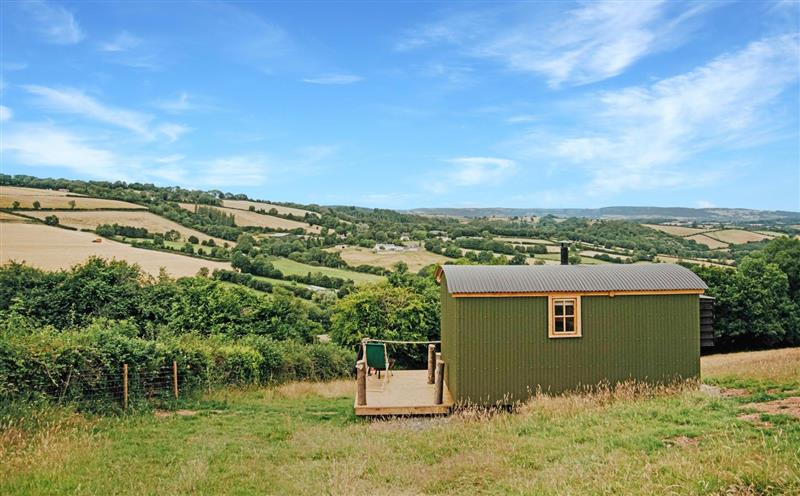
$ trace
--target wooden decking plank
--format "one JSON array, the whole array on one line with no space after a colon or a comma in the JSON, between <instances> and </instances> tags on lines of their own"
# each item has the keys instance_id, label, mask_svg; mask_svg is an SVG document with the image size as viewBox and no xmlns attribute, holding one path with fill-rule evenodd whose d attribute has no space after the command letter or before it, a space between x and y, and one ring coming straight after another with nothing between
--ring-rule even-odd
<instances>
[{"instance_id":1,"label":"wooden decking plank","mask_svg":"<svg viewBox=\"0 0 800 496\"><path fill-rule=\"evenodd\" d=\"M364 416L397 415L433 415L449 413L453 404L453 400L448 388L444 386L443 403L439 405L435 404L434 399L435 392L434 385L427 383L427 370L409 370L407 371L394 371L382 391L380 390L383 380L374 375L368 378L367 391L367 405L354 405L356 415Z\"/></svg>"}]
</instances>

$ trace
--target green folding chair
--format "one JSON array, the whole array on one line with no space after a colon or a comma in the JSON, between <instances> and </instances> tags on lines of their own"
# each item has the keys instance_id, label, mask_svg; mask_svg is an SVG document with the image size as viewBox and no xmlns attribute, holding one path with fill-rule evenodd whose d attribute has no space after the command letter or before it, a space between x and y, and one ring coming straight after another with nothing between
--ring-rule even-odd
<instances>
[{"instance_id":1,"label":"green folding chair","mask_svg":"<svg viewBox=\"0 0 800 496\"><path fill-rule=\"evenodd\" d=\"M390 362L388 357L387 348L385 343L378 343L368 342L364 344L366 361L368 369L373 368L378 371L378 377L380 380L380 374L381 370L385 370L385 377L381 389L382 390L389 378L389 372Z\"/></svg>"}]
</instances>

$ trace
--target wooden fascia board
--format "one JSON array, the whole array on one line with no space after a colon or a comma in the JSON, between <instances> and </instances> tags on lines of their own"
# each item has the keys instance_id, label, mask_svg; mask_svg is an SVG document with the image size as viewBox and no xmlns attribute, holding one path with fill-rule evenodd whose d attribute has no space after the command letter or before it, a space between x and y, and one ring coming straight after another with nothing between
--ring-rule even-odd
<instances>
[{"instance_id":1,"label":"wooden fascia board","mask_svg":"<svg viewBox=\"0 0 800 496\"><path fill-rule=\"evenodd\" d=\"M589 296L608 296L653 295L695 294L699 295L704 293L704 290L698 289L689 289L685 290L645 290L623 291L588 291L578 292L574 291L554 292L502 292L480 293L450 293L454 298L490 298L513 297L544 297L572 295Z\"/></svg>"}]
</instances>

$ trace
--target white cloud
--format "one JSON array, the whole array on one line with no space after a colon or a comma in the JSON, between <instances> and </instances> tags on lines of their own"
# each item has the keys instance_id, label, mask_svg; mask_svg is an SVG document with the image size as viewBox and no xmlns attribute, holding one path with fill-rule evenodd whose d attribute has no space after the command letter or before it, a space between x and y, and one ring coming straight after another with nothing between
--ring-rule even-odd
<instances>
[{"instance_id":1,"label":"white cloud","mask_svg":"<svg viewBox=\"0 0 800 496\"><path fill-rule=\"evenodd\" d=\"M507 118L505 122L512 124L522 124L534 122L540 119L534 115L516 115Z\"/></svg>"},{"instance_id":2,"label":"white cloud","mask_svg":"<svg viewBox=\"0 0 800 496\"><path fill-rule=\"evenodd\" d=\"M120 178L122 172L116 167L118 160L114 153L95 146L86 139L73 133L56 128L49 125L20 125L6 131L0 149L5 153L10 153L12 159L23 165L36 166L61 167L67 168L78 173L86 174L98 178L109 179Z\"/></svg>"},{"instance_id":3,"label":"white cloud","mask_svg":"<svg viewBox=\"0 0 800 496\"><path fill-rule=\"evenodd\" d=\"M181 92L176 98L167 100L162 100L154 103L154 106L170 113L180 113L207 108L207 105L198 103L197 101L186 92Z\"/></svg>"},{"instance_id":4,"label":"white cloud","mask_svg":"<svg viewBox=\"0 0 800 496\"><path fill-rule=\"evenodd\" d=\"M329 85L343 85L352 84L363 80L363 78L359 76L351 74L327 74L312 78L306 78L302 79L303 82L312 84Z\"/></svg>"},{"instance_id":5,"label":"white cloud","mask_svg":"<svg viewBox=\"0 0 800 496\"><path fill-rule=\"evenodd\" d=\"M0 122L9 120L13 117L13 113L11 109L10 108L6 106L0 105Z\"/></svg>"},{"instance_id":6,"label":"white cloud","mask_svg":"<svg viewBox=\"0 0 800 496\"><path fill-rule=\"evenodd\" d=\"M714 208L715 206L712 202L705 200L698 200L696 203L697 208Z\"/></svg>"},{"instance_id":7,"label":"white cloud","mask_svg":"<svg viewBox=\"0 0 800 496\"><path fill-rule=\"evenodd\" d=\"M498 15L490 12L461 14L414 30L395 46L403 50L444 43L457 45L468 56L498 61L512 70L540 74L546 78L550 86L557 87L563 84L582 85L616 76L640 59L649 54L680 42L686 21L709 8L710 4L693 4L681 12L670 12L675 6L662 1L630 2L605 1L585 3L561 13L559 17L546 24L540 17L541 9L537 7L535 12L514 10Z\"/></svg>"},{"instance_id":8,"label":"white cloud","mask_svg":"<svg viewBox=\"0 0 800 496\"><path fill-rule=\"evenodd\" d=\"M100 43L99 48L101 51L110 52L126 52L139 46L143 43L141 39L132 35L126 31L122 31L112 40L106 42Z\"/></svg>"},{"instance_id":9,"label":"white cloud","mask_svg":"<svg viewBox=\"0 0 800 496\"><path fill-rule=\"evenodd\" d=\"M639 190L713 182L726 172L707 167L698 172L689 161L708 150L722 151L747 147L780 137L784 126L780 106L776 107L778 96L795 84L800 76L800 36L786 35L753 42L740 51L723 55L690 72L658 81L652 84L598 93L590 102L579 120L589 124L565 137L528 134L511 145L518 149L526 147L539 157L549 155L562 162L566 160L584 168L592 178L586 189L586 194L597 195L611 194L628 189Z\"/></svg>"},{"instance_id":10,"label":"white cloud","mask_svg":"<svg viewBox=\"0 0 800 496\"><path fill-rule=\"evenodd\" d=\"M248 186L262 184L266 179L272 168L271 164L262 156L247 156L241 155L218 158L204 164L201 171L196 174L196 181L200 184L211 187Z\"/></svg>"},{"instance_id":11,"label":"white cloud","mask_svg":"<svg viewBox=\"0 0 800 496\"><path fill-rule=\"evenodd\" d=\"M423 188L428 191L435 194L441 194L446 192L454 186L459 187L468 187L496 185L501 183L516 172L516 164L514 160L492 157L459 157L444 161L449 165L446 170L433 172L424 177Z\"/></svg>"},{"instance_id":12,"label":"white cloud","mask_svg":"<svg viewBox=\"0 0 800 496\"><path fill-rule=\"evenodd\" d=\"M74 16L71 12L60 6L53 5L47 2L39 0L31 0L21 4L22 8L29 14L32 21L31 25L42 37L47 42L57 44L74 44L80 42L85 36Z\"/></svg>"},{"instance_id":13,"label":"white cloud","mask_svg":"<svg viewBox=\"0 0 800 496\"><path fill-rule=\"evenodd\" d=\"M104 104L79 90L68 88L59 89L35 85L28 85L23 87L27 91L37 97L38 104L48 110L55 112L79 115L89 119L108 124L133 132L147 139L154 139L159 136L164 136L169 142L173 142L190 129L178 124L170 123L152 124L153 117L145 113Z\"/></svg>"}]
</instances>

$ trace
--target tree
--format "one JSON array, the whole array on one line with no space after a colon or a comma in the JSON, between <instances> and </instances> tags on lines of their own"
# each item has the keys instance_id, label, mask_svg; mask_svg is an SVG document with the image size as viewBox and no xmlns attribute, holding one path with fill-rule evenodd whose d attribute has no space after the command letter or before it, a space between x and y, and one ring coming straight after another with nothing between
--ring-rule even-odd
<instances>
[{"instance_id":1,"label":"tree","mask_svg":"<svg viewBox=\"0 0 800 496\"><path fill-rule=\"evenodd\" d=\"M14 209L15 210L20 208L20 202L15 200L15 201L12 202L12 209Z\"/></svg>"},{"instance_id":2,"label":"tree","mask_svg":"<svg viewBox=\"0 0 800 496\"><path fill-rule=\"evenodd\" d=\"M70 200L68 203L69 206L71 210L74 210L76 207L76 201L74 200Z\"/></svg>"},{"instance_id":3,"label":"tree","mask_svg":"<svg viewBox=\"0 0 800 496\"><path fill-rule=\"evenodd\" d=\"M49 215L44 218L44 223L48 225L53 226L59 225L59 219L57 216L53 215Z\"/></svg>"},{"instance_id":4,"label":"tree","mask_svg":"<svg viewBox=\"0 0 800 496\"><path fill-rule=\"evenodd\" d=\"M510 265L527 265L527 257L522 254L518 253L513 256L509 262Z\"/></svg>"},{"instance_id":5,"label":"tree","mask_svg":"<svg viewBox=\"0 0 800 496\"><path fill-rule=\"evenodd\" d=\"M199 239L194 235L190 235L188 238L188 242L192 244L197 244L199 243Z\"/></svg>"},{"instance_id":6,"label":"tree","mask_svg":"<svg viewBox=\"0 0 800 496\"><path fill-rule=\"evenodd\" d=\"M39 210L41 208L41 204L38 200L34 200L36 201L33 201L32 205L35 210Z\"/></svg>"},{"instance_id":7,"label":"tree","mask_svg":"<svg viewBox=\"0 0 800 496\"><path fill-rule=\"evenodd\" d=\"M795 303L800 306L800 239L786 237L784 236L773 240L768 243L761 252L761 256L764 256L768 262L776 264L787 275L790 294Z\"/></svg>"},{"instance_id":8,"label":"tree","mask_svg":"<svg viewBox=\"0 0 800 496\"><path fill-rule=\"evenodd\" d=\"M181 235L177 230L171 229L164 233L164 239L167 241L177 241L180 239Z\"/></svg>"}]
</instances>

